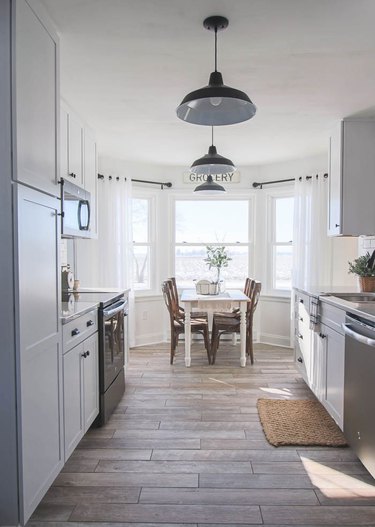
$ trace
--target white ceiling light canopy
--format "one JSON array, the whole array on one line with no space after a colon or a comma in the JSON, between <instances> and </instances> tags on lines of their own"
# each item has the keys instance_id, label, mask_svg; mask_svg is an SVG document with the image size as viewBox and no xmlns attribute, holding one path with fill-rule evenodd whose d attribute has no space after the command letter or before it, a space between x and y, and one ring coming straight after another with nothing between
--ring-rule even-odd
<instances>
[{"instance_id":1,"label":"white ceiling light canopy","mask_svg":"<svg viewBox=\"0 0 375 527\"><path fill-rule=\"evenodd\" d=\"M200 125L213 126L219 126L239 123L247 120L253 117L256 112L256 107L245 92L230 87L224 84L222 75L217 69L217 32L224 29L228 26L229 22L227 18L220 16L212 16L205 19L203 23L204 27L209 30L213 30L215 34L215 71L210 74L209 85L187 94L177 109L177 116L181 119L187 122Z\"/></svg>"}]
</instances>

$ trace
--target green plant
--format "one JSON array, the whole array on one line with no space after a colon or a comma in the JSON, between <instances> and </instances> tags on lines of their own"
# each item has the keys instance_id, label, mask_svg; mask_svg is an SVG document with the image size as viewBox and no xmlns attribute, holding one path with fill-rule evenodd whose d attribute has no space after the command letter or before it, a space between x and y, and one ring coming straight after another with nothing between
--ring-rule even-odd
<instances>
[{"instance_id":1,"label":"green plant","mask_svg":"<svg viewBox=\"0 0 375 527\"><path fill-rule=\"evenodd\" d=\"M219 283L220 279L220 272L223 267L228 267L229 261L233 260L228 255L225 246L217 247L211 246L207 246L207 256L204 260L209 267L209 269L213 268L217 268L217 278L216 282Z\"/></svg>"},{"instance_id":2,"label":"green plant","mask_svg":"<svg viewBox=\"0 0 375 527\"><path fill-rule=\"evenodd\" d=\"M373 262L369 267L369 261L371 257L368 251L366 254L359 257L352 262L348 262L349 264L349 271L347 272L363 277L375 276L375 266Z\"/></svg>"}]
</instances>

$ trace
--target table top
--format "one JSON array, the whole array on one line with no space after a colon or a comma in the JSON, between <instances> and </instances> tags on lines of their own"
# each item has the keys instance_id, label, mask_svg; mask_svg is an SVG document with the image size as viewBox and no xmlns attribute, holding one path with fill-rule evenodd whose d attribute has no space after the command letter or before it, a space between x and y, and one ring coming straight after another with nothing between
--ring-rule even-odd
<instances>
[{"instance_id":1,"label":"table top","mask_svg":"<svg viewBox=\"0 0 375 527\"><path fill-rule=\"evenodd\" d=\"M250 300L242 291L238 290L228 290L222 293L215 295L207 295L197 294L195 289L183 290L180 298L181 302L203 301L212 302L230 302L237 301L235 302L244 301L248 301Z\"/></svg>"}]
</instances>

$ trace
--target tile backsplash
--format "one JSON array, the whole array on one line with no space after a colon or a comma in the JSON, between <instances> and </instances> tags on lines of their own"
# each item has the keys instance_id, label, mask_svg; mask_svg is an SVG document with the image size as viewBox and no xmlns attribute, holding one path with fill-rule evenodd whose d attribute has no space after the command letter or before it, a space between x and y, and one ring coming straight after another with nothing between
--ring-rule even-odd
<instances>
[{"instance_id":1,"label":"tile backsplash","mask_svg":"<svg viewBox=\"0 0 375 527\"><path fill-rule=\"evenodd\" d=\"M373 253L372 252L375 248L375 235L371 236L360 236L358 239L358 253L359 255L363 255L367 252Z\"/></svg>"}]
</instances>

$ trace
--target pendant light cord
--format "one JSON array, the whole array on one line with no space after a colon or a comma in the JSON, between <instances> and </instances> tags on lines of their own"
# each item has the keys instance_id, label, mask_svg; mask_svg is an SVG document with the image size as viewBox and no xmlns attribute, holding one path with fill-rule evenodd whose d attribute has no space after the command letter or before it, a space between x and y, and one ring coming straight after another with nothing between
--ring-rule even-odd
<instances>
[{"instance_id":1,"label":"pendant light cord","mask_svg":"<svg viewBox=\"0 0 375 527\"><path fill-rule=\"evenodd\" d=\"M214 128L212 125L211 129L212 133L212 146L214 146Z\"/></svg>"},{"instance_id":2,"label":"pendant light cord","mask_svg":"<svg viewBox=\"0 0 375 527\"><path fill-rule=\"evenodd\" d=\"M215 73L217 70L217 26L215 26Z\"/></svg>"}]
</instances>

